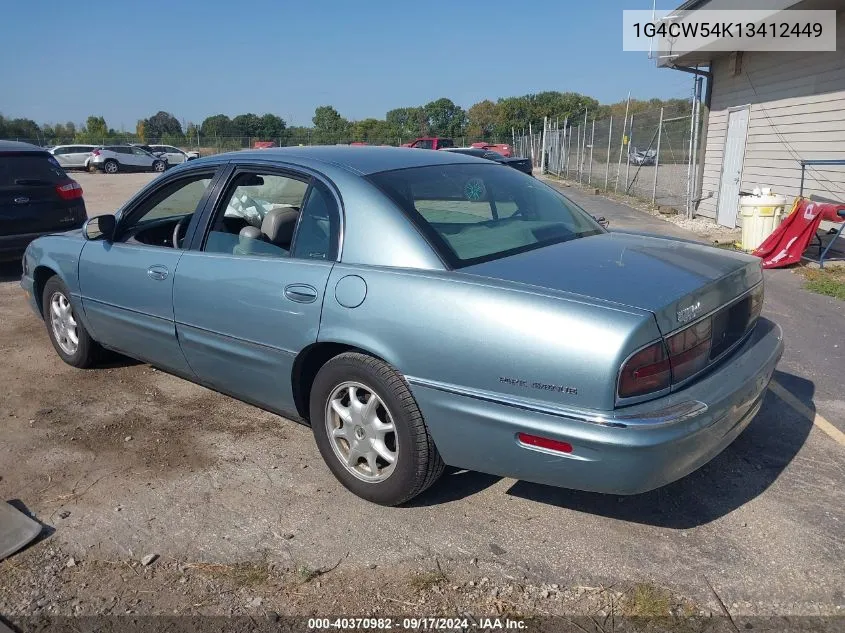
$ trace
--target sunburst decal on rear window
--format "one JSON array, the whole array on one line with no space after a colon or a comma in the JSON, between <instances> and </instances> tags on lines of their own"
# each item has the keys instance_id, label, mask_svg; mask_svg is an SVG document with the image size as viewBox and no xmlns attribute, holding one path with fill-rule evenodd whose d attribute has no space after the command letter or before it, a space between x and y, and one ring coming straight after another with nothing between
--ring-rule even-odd
<instances>
[{"instance_id":1,"label":"sunburst decal on rear window","mask_svg":"<svg viewBox=\"0 0 845 633\"><path fill-rule=\"evenodd\" d=\"M483 199L486 192L485 184L481 178L471 178L465 183L464 193L467 200L476 201Z\"/></svg>"}]
</instances>

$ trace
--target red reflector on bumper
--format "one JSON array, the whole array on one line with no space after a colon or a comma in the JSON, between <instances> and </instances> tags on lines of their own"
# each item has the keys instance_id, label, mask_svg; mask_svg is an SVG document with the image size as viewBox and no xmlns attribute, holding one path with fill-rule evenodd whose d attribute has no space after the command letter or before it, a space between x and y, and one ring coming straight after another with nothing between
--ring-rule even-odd
<instances>
[{"instance_id":1,"label":"red reflector on bumper","mask_svg":"<svg viewBox=\"0 0 845 633\"><path fill-rule=\"evenodd\" d=\"M572 445L570 443L531 435L523 433L519 433L517 437L520 442L525 445L538 447L563 453L572 453L573 449Z\"/></svg>"}]
</instances>

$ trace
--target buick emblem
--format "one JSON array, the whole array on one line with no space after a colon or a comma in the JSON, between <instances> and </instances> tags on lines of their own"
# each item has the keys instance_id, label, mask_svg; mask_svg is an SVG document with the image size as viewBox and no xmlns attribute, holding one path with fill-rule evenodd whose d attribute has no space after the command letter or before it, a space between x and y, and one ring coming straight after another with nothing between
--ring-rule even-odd
<instances>
[{"instance_id":1,"label":"buick emblem","mask_svg":"<svg viewBox=\"0 0 845 633\"><path fill-rule=\"evenodd\" d=\"M686 323L694 319L699 314L701 307L700 301L697 302L676 312L677 320L680 323Z\"/></svg>"}]
</instances>

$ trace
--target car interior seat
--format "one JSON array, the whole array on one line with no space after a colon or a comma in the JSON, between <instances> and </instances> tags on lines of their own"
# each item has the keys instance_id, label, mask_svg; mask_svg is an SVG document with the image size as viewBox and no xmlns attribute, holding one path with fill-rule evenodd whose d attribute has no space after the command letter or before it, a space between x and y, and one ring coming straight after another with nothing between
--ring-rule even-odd
<instances>
[{"instance_id":1,"label":"car interior seat","mask_svg":"<svg viewBox=\"0 0 845 633\"><path fill-rule=\"evenodd\" d=\"M233 254L238 255L285 256L289 254L291 244L299 212L294 207L273 209L268 211L263 220L260 229L250 225L243 227L238 233L238 242L233 249Z\"/></svg>"}]
</instances>

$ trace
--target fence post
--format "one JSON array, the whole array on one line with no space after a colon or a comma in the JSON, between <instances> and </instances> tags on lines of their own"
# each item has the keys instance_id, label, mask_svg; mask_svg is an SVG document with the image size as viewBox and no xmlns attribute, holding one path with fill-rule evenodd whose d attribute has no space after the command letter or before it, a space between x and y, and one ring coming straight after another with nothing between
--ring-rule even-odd
<instances>
[{"instance_id":1,"label":"fence post","mask_svg":"<svg viewBox=\"0 0 845 633\"><path fill-rule=\"evenodd\" d=\"M630 166L630 157L632 148L633 134L633 127L634 115L632 114L630 118L628 143L626 161L626 179L625 183L626 193L629 186L628 180L629 176Z\"/></svg>"},{"instance_id":2,"label":"fence post","mask_svg":"<svg viewBox=\"0 0 845 633\"><path fill-rule=\"evenodd\" d=\"M595 129L595 117L592 122L589 163L588 174L588 186L592 185L591 184L591 178L593 161L593 157Z\"/></svg>"},{"instance_id":3,"label":"fence post","mask_svg":"<svg viewBox=\"0 0 845 633\"><path fill-rule=\"evenodd\" d=\"M657 135L657 141L655 161L655 166L653 182L652 205L655 205L656 199L656 193L658 178L658 174L660 154L661 140L664 109L662 106L660 111Z\"/></svg>"},{"instance_id":4,"label":"fence post","mask_svg":"<svg viewBox=\"0 0 845 633\"><path fill-rule=\"evenodd\" d=\"M541 152L541 174L545 173L546 169L546 148L548 128L548 117L544 116L543 125L542 143Z\"/></svg>"},{"instance_id":5,"label":"fence post","mask_svg":"<svg viewBox=\"0 0 845 633\"><path fill-rule=\"evenodd\" d=\"M611 115L609 123L608 142L607 146L606 165L606 170L604 188L606 190L608 189L609 173L609 165L611 146L612 140L613 120L613 116Z\"/></svg>"},{"instance_id":6,"label":"fence post","mask_svg":"<svg viewBox=\"0 0 845 633\"><path fill-rule=\"evenodd\" d=\"M586 153L586 138L587 132L588 110L585 109L584 122L583 133L582 148L581 155L579 163L579 183L582 183L583 177L584 165L583 165Z\"/></svg>"},{"instance_id":7,"label":"fence post","mask_svg":"<svg viewBox=\"0 0 845 633\"><path fill-rule=\"evenodd\" d=\"M536 166L535 163L534 147L532 127L529 120L528 129L529 133L528 134L528 139L530 148L532 167Z\"/></svg>"},{"instance_id":8,"label":"fence post","mask_svg":"<svg viewBox=\"0 0 845 633\"><path fill-rule=\"evenodd\" d=\"M621 166L622 155L626 140L626 132L628 125L628 116L630 101L630 90L628 96L626 103L626 108L623 120L623 124L619 155L614 191L618 191L618 183Z\"/></svg>"},{"instance_id":9,"label":"fence post","mask_svg":"<svg viewBox=\"0 0 845 633\"><path fill-rule=\"evenodd\" d=\"M566 143L567 150L566 155L566 178L569 179L570 169L571 142L572 130L570 126L568 134L568 139Z\"/></svg>"}]
</instances>

